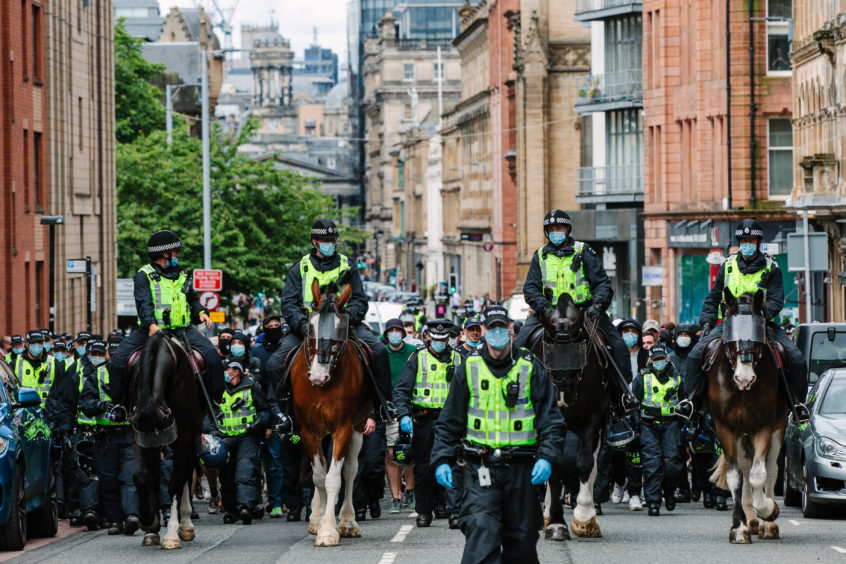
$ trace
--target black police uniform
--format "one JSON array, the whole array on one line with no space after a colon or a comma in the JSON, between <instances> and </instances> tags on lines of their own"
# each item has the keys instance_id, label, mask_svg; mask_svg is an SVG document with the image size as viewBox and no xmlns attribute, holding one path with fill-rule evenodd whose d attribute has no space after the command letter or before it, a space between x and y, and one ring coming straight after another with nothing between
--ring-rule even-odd
<instances>
[{"instance_id":1,"label":"black police uniform","mask_svg":"<svg viewBox=\"0 0 846 564\"><path fill-rule=\"evenodd\" d=\"M111 359L112 374L117 385L122 386L129 382L127 375L127 365L129 358L133 352L143 347L147 343L149 326L157 323L149 279L145 273L139 272L133 277L135 302L140 326L126 337L120 344ZM188 341L192 347L200 352L208 365L206 382L212 400L216 402L224 391L223 368L220 357L213 344L191 325L185 327L171 330ZM191 316L191 323L200 324L199 315L205 311L195 290L190 285L185 292ZM179 267L164 269L154 263L150 263L157 275L173 281L179 277L183 269Z\"/></svg>"},{"instance_id":2,"label":"black police uniform","mask_svg":"<svg viewBox=\"0 0 846 564\"><path fill-rule=\"evenodd\" d=\"M98 381L98 370L89 361L84 368L83 374L84 380L82 392L79 399L79 406L85 416L97 418L95 445L95 455L103 513L106 522L117 524L129 516L138 514L138 497L133 478L134 464L133 438L131 426L126 421L119 425L104 425L99 423L107 419L106 403L101 397L101 388L107 393L114 405L126 406L126 397L111 395L111 386ZM103 366L110 371L107 364Z\"/></svg>"},{"instance_id":3,"label":"black police uniform","mask_svg":"<svg viewBox=\"0 0 846 564\"><path fill-rule=\"evenodd\" d=\"M526 301L533 311L518 334L514 345L520 347L524 346L529 335L535 327L541 324L540 313L551 308L551 303L544 294L544 283L538 253L534 253L532 260L523 288ZM592 304L600 306L604 310L608 308L613 297L613 289L597 254L589 245L585 244L581 255L585 278L590 286L591 298L585 307ZM630 369L628 349L607 315L598 316L598 328L606 339L611 355L619 368L626 382L631 382L632 376ZM565 242L557 247L549 243L542 248L542 252L561 257L569 256L576 252L574 246L575 240L569 236ZM621 396L629 391L621 389L616 377L612 374L609 379L617 390L614 401L618 403ZM614 371L613 367L609 366L607 371Z\"/></svg>"},{"instance_id":4,"label":"black police uniform","mask_svg":"<svg viewBox=\"0 0 846 564\"><path fill-rule=\"evenodd\" d=\"M679 324L676 328L673 337L674 345L672 350L669 355L669 360L679 374L681 374L682 382L686 380L685 375L687 371L687 360L689 355L698 340L695 334L698 330L698 326L694 324ZM679 492L681 501L687 501L692 495L690 482L686 472L683 467L679 482ZM684 332L690 334L691 338L691 343L687 346L683 347L679 345L677 340L680 333ZM687 442L682 438L679 448L682 460L686 460L687 456ZM695 482L693 490L698 490ZM694 463L694 473L696 472Z\"/></svg>"},{"instance_id":5,"label":"black police uniform","mask_svg":"<svg viewBox=\"0 0 846 564\"><path fill-rule=\"evenodd\" d=\"M434 425L441 413L442 409L426 409L412 404L412 397L418 374L418 363L420 354L425 351L427 355L434 356L441 364L449 364L452 357L454 361L447 369L447 379L451 381L450 372L454 374L461 359L460 355L448 346L439 355L430 348L419 350L413 353L394 387L393 400L397 407L399 419L409 415L415 421L412 437L412 445L414 453L415 510L421 518L430 519L436 505L445 506L443 488L436 483L434 473L436 466L430 466L430 458L434 441ZM428 323L430 334L437 336L438 330ZM449 333L445 328L441 333L445 336Z\"/></svg>"},{"instance_id":6,"label":"black police uniform","mask_svg":"<svg viewBox=\"0 0 846 564\"><path fill-rule=\"evenodd\" d=\"M660 505L663 491L664 497L671 498L682 470L682 462L678 446L680 442L680 428L679 419L674 415L662 415L645 406L641 410L641 418L640 449L643 468L643 484L646 501L649 505ZM639 377L633 381L633 393L637 399L643 401L645 396L644 383L644 374L651 373L663 385L676 373L672 364L668 362L667 367L662 374L650 368L644 369ZM669 499L668 510L673 507L674 499ZM673 398L677 401L679 389L676 389Z\"/></svg>"},{"instance_id":7,"label":"black police uniform","mask_svg":"<svg viewBox=\"0 0 846 564\"><path fill-rule=\"evenodd\" d=\"M699 320L700 325L709 324L713 329L694 346L688 356L684 384L685 391L688 398L700 398L705 384L705 375L702 369L704 351L708 343L715 339L722 337L723 329L722 324L717 324L719 308L723 300L723 292L726 285L726 261L720 267L717 278L709 294L704 301ZM738 252L737 266L742 274L753 274L765 268L771 260L771 272L763 276L760 286L766 289L765 303L770 319L777 319L784 305L784 295L782 275L776 261L759 251L752 260L747 260ZM792 340L777 323L768 322L768 333L783 346L789 358L787 374L791 389L798 402L803 401L807 393L807 383L806 368L803 356Z\"/></svg>"},{"instance_id":8,"label":"black police uniform","mask_svg":"<svg viewBox=\"0 0 846 564\"><path fill-rule=\"evenodd\" d=\"M356 514L356 520L360 521L366 519L366 511L368 507L372 518L379 518L381 514L380 500L384 497L385 482L386 429L385 423L380 420L376 420L376 425L373 433L364 436L358 458L358 471L354 482L353 499L353 504ZM338 499L342 499L340 493Z\"/></svg>"},{"instance_id":9,"label":"black police uniform","mask_svg":"<svg viewBox=\"0 0 846 564\"><path fill-rule=\"evenodd\" d=\"M492 484L489 488L480 486L478 473L481 464L470 458L464 468L465 491L461 508L460 525L466 540L462 563L467 564L479 562L538 562L536 545L541 522L538 488L531 484L532 461L488 464ZM552 382L541 363L525 349L514 350L512 355L500 360L493 360L486 345L479 353L490 371L499 379L506 376L520 354L532 362L531 397L535 415L534 425L537 432L537 457L546 459L554 466L563 462L565 422L556 404ZM434 427L435 439L430 460L431 467L437 468L441 463L455 463L459 444L466 434L469 397L465 362L461 362L451 383L447 401Z\"/></svg>"}]
</instances>

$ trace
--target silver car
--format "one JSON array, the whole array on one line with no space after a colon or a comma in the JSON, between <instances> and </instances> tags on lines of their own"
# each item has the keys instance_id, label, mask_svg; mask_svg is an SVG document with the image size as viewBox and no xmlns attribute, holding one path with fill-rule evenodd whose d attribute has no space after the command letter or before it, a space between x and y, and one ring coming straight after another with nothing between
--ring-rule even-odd
<instances>
[{"instance_id":1,"label":"silver car","mask_svg":"<svg viewBox=\"0 0 846 564\"><path fill-rule=\"evenodd\" d=\"M788 506L801 506L805 518L820 517L825 506L846 505L846 368L829 369L817 380L808 395L807 404L811 412L811 419L809 423L797 426L791 414L785 433L784 503Z\"/></svg>"}]
</instances>

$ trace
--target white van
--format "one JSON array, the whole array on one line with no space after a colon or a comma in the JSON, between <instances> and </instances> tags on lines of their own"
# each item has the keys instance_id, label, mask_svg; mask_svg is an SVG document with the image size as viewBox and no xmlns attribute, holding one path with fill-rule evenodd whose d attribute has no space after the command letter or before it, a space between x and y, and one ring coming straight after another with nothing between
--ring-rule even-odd
<instances>
[{"instance_id":1,"label":"white van","mask_svg":"<svg viewBox=\"0 0 846 564\"><path fill-rule=\"evenodd\" d=\"M404 308L403 304L391 302L376 302L370 301L368 304L368 310L365 317L365 323L379 335L384 331L384 327L388 320L399 317Z\"/></svg>"}]
</instances>

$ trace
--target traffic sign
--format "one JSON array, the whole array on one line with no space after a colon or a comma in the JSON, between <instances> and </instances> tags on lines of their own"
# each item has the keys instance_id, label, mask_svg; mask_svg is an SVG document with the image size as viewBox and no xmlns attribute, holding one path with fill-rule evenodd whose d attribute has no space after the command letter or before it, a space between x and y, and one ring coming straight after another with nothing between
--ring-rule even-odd
<instances>
[{"instance_id":1,"label":"traffic sign","mask_svg":"<svg viewBox=\"0 0 846 564\"><path fill-rule=\"evenodd\" d=\"M488 241L483 244L483 247L484 251L489 252L493 251L494 245L493 243Z\"/></svg>"},{"instance_id":2,"label":"traffic sign","mask_svg":"<svg viewBox=\"0 0 846 564\"><path fill-rule=\"evenodd\" d=\"M66 260L66 272L69 273L83 273L83 274L87 272L87 267L86 260L82 259L78 259L74 260Z\"/></svg>"},{"instance_id":3,"label":"traffic sign","mask_svg":"<svg viewBox=\"0 0 846 564\"><path fill-rule=\"evenodd\" d=\"M224 323L225 321L225 312L220 312L214 311L209 313L210 320L214 323Z\"/></svg>"},{"instance_id":4,"label":"traffic sign","mask_svg":"<svg viewBox=\"0 0 846 564\"><path fill-rule=\"evenodd\" d=\"M136 307L134 297L134 283L132 278L118 278L116 288L116 314L119 316L136 316Z\"/></svg>"},{"instance_id":5,"label":"traffic sign","mask_svg":"<svg viewBox=\"0 0 846 564\"><path fill-rule=\"evenodd\" d=\"M203 292L205 291L218 292L222 291L222 270L214 269L206 270L198 269L193 271L193 287L196 291Z\"/></svg>"},{"instance_id":6,"label":"traffic sign","mask_svg":"<svg viewBox=\"0 0 846 564\"><path fill-rule=\"evenodd\" d=\"M216 309L220 302L219 296L215 292L209 291L203 291L199 296L199 300L201 304L207 311L211 311Z\"/></svg>"}]
</instances>

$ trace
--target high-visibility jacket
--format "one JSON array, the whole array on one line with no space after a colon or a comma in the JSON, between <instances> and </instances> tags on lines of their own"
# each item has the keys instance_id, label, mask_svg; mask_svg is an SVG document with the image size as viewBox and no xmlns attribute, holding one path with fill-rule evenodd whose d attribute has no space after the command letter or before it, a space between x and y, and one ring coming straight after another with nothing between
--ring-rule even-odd
<instances>
[{"instance_id":1,"label":"high-visibility jacket","mask_svg":"<svg viewBox=\"0 0 846 564\"><path fill-rule=\"evenodd\" d=\"M537 251L544 291L548 287L552 292L551 305L555 306L560 295L564 293L569 294L576 304L581 304L591 299L590 285L585 277L582 257L584 242L576 241L574 245L575 252L571 255L559 257L551 253L544 253L543 248Z\"/></svg>"},{"instance_id":2,"label":"high-visibility jacket","mask_svg":"<svg viewBox=\"0 0 846 564\"><path fill-rule=\"evenodd\" d=\"M678 401L678 390L681 384L681 377L677 372L670 376L666 382L661 383L653 372L647 371L642 374L644 395L641 405L643 414L654 417L668 417L674 415ZM672 399L664 399L669 396ZM674 390L676 393L669 393Z\"/></svg>"},{"instance_id":3,"label":"high-visibility jacket","mask_svg":"<svg viewBox=\"0 0 846 564\"><path fill-rule=\"evenodd\" d=\"M220 406L222 415L221 431L228 436L238 436L245 433L249 425L255 422L258 418L258 413L252 399L252 386L250 382L245 382L233 390L225 389Z\"/></svg>"},{"instance_id":4,"label":"high-visibility jacket","mask_svg":"<svg viewBox=\"0 0 846 564\"><path fill-rule=\"evenodd\" d=\"M21 386L36 389L42 402L46 400L51 388L55 374L56 368L56 360L52 357L46 357L37 368L26 358L25 353L16 357L13 369Z\"/></svg>"},{"instance_id":5,"label":"high-visibility jacket","mask_svg":"<svg viewBox=\"0 0 846 564\"><path fill-rule=\"evenodd\" d=\"M450 351L450 357L448 362L441 362L436 356L429 353L427 349L422 349L417 356L417 373L412 395L412 404L429 409L442 409L447 399L449 384L447 379L449 367L454 365L456 358L460 358L454 350Z\"/></svg>"},{"instance_id":6,"label":"high-visibility jacket","mask_svg":"<svg viewBox=\"0 0 846 564\"><path fill-rule=\"evenodd\" d=\"M302 282L303 300L303 307L310 312L314 297L312 293L312 284L314 279L317 279L320 288L338 280L342 274L350 270L349 258L342 254L339 254L340 261L338 267L327 271L320 271L313 266L310 261L310 255L306 254L300 261L300 273Z\"/></svg>"},{"instance_id":7,"label":"high-visibility jacket","mask_svg":"<svg viewBox=\"0 0 846 564\"><path fill-rule=\"evenodd\" d=\"M156 325L164 329L172 329L185 327L190 325L190 309L186 294L183 290L188 278L187 272L183 272L174 280L160 276L153 266L148 264L138 270L144 273L149 280L156 321ZM169 318L166 322L166 311L169 311Z\"/></svg>"}]
</instances>

